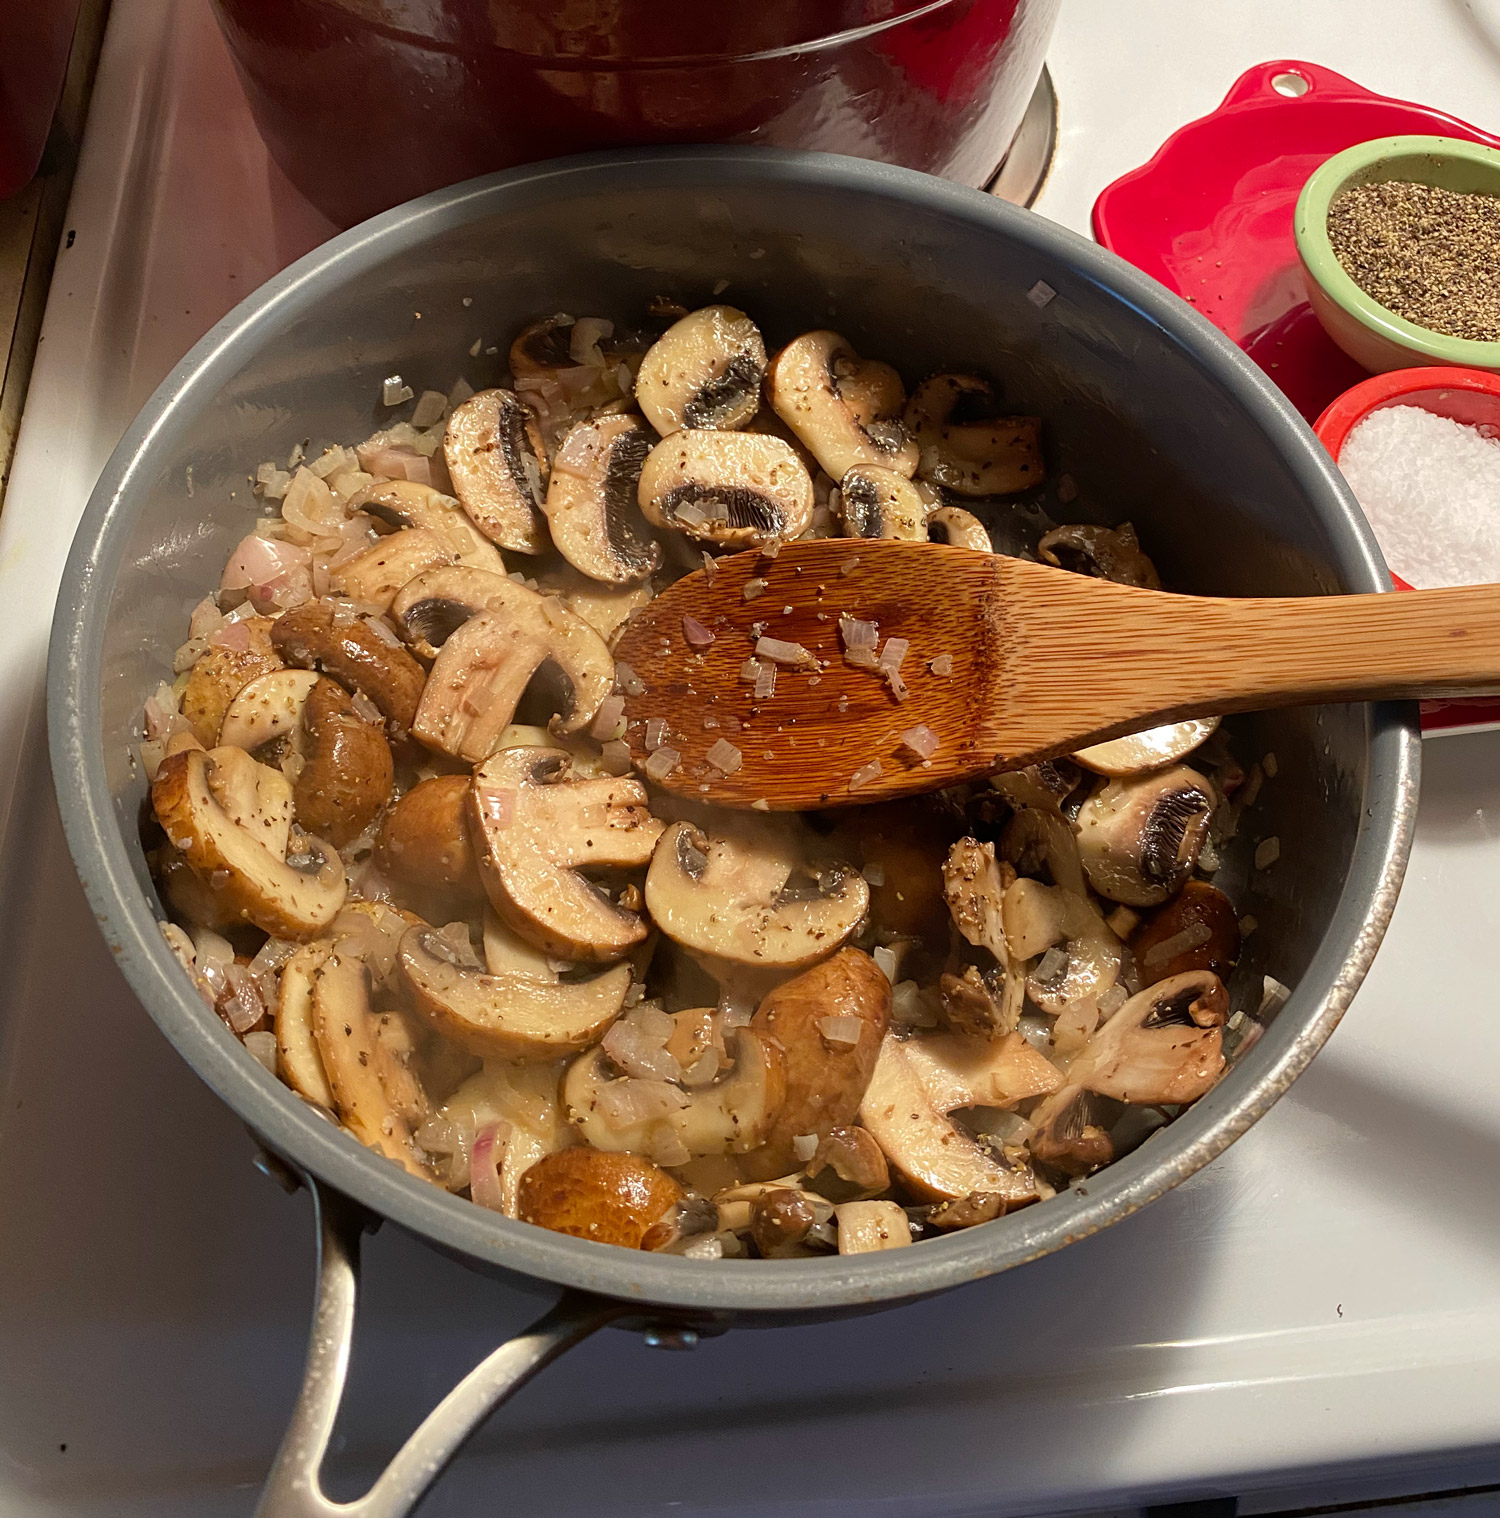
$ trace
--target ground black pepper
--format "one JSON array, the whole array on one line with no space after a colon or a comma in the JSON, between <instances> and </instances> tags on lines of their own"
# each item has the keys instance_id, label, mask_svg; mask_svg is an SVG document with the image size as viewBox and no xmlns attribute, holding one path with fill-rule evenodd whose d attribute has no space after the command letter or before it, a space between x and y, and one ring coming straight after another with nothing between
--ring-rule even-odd
<instances>
[{"instance_id":1,"label":"ground black pepper","mask_svg":"<svg viewBox=\"0 0 1500 1518\"><path fill-rule=\"evenodd\" d=\"M1388 181L1352 187L1339 194L1331 204L1326 227L1331 247L1346 272L1373 299L1405 319L1439 333L1465 339L1500 342L1500 197L1479 193L1461 193L1415 182Z\"/></svg>"}]
</instances>

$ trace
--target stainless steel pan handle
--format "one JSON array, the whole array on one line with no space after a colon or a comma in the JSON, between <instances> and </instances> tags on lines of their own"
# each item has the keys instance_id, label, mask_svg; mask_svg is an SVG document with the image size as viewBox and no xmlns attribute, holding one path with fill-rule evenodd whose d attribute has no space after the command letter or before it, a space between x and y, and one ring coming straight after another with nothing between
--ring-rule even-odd
<instances>
[{"instance_id":1,"label":"stainless steel pan handle","mask_svg":"<svg viewBox=\"0 0 1500 1518\"><path fill-rule=\"evenodd\" d=\"M350 1504L332 1501L321 1488L321 1471L342 1395L352 1346L358 1288L360 1238L372 1218L363 1208L306 1176L319 1226L318 1291L304 1376L297 1404L256 1509L256 1518L403 1518L413 1512L436 1478L486 1416L554 1358L629 1310L625 1304L574 1290L565 1291L553 1308L523 1333L498 1347L467 1374L421 1423L366 1494Z\"/></svg>"}]
</instances>

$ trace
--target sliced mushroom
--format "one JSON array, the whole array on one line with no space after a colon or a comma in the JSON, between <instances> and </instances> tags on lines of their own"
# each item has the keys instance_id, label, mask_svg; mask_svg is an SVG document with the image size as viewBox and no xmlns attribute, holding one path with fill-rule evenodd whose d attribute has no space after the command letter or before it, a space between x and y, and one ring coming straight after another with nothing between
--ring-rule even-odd
<instances>
[{"instance_id":1,"label":"sliced mushroom","mask_svg":"<svg viewBox=\"0 0 1500 1518\"><path fill-rule=\"evenodd\" d=\"M909 1057L906 1044L888 1033L882 1044L874 1073L860 1108L860 1120L880 1146L891 1166L915 1194L929 1201L958 1201L977 1193L995 1194L1007 1211L1038 1199L1035 1181L1028 1167L1011 1165L961 1131L934 1100L923 1081L918 1065Z\"/></svg>"},{"instance_id":2,"label":"sliced mushroom","mask_svg":"<svg viewBox=\"0 0 1500 1518\"><path fill-rule=\"evenodd\" d=\"M893 470L875 466L859 466L849 471L840 482L838 501L845 537L928 541L927 509L921 497L908 479Z\"/></svg>"},{"instance_id":3,"label":"sliced mushroom","mask_svg":"<svg viewBox=\"0 0 1500 1518\"><path fill-rule=\"evenodd\" d=\"M483 973L474 957L463 955L448 937L421 925L410 929L401 941L399 968L416 1009L438 1032L484 1057L523 1061L557 1059L596 1044L620 1012L631 983L631 966L623 963L590 980L565 984L554 976L551 984L518 972Z\"/></svg>"},{"instance_id":4,"label":"sliced mushroom","mask_svg":"<svg viewBox=\"0 0 1500 1518\"><path fill-rule=\"evenodd\" d=\"M767 392L773 408L809 450L832 480L841 480L853 468L867 465L888 468L909 479L916 469L919 448L896 419L871 417L871 404L892 392L883 372L872 386L866 366L841 335L822 329L804 334L782 349L767 370Z\"/></svg>"},{"instance_id":5,"label":"sliced mushroom","mask_svg":"<svg viewBox=\"0 0 1500 1518\"><path fill-rule=\"evenodd\" d=\"M529 324L514 338L509 351L509 367L514 378L549 376L557 371L575 366L571 351L571 337L575 319L570 316L561 314Z\"/></svg>"},{"instance_id":6,"label":"sliced mushroom","mask_svg":"<svg viewBox=\"0 0 1500 1518\"><path fill-rule=\"evenodd\" d=\"M953 923L967 943L987 949L997 962L1000 972L997 1019L998 1030L1007 1032L1016 1027L1021 1014L1025 992L1025 972L1022 963L1011 955L1004 931L1002 912L1002 897L1017 875L1010 863L997 860L995 845L966 837L953 844L943 868L944 890Z\"/></svg>"},{"instance_id":7,"label":"sliced mushroom","mask_svg":"<svg viewBox=\"0 0 1500 1518\"><path fill-rule=\"evenodd\" d=\"M926 537L930 541L987 553L992 552L992 541L988 531L975 515L960 507L941 506L929 513L926 520Z\"/></svg>"},{"instance_id":8,"label":"sliced mushroom","mask_svg":"<svg viewBox=\"0 0 1500 1518\"><path fill-rule=\"evenodd\" d=\"M456 567L420 576L400 590L391 613L401 631L421 647L441 645L422 692L412 727L413 735L428 746L477 764L494 752L535 672L548 661L566 679L571 691L568 709L552 720L559 734L576 733L588 725L614 682L614 663L607 647L591 627L554 598L531 591L504 576Z\"/></svg>"},{"instance_id":9,"label":"sliced mushroom","mask_svg":"<svg viewBox=\"0 0 1500 1518\"><path fill-rule=\"evenodd\" d=\"M1003 831L998 846L1001 857L1011 862L1020 874L1035 875L1044 870L1050 874L1053 882L1076 896L1086 895L1085 873L1080 855L1080 845L1073 826L1055 806L1043 808L1024 806L1018 809Z\"/></svg>"},{"instance_id":10,"label":"sliced mushroom","mask_svg":"<svg viewBox=\"0 0 1500 1518\"><path fill-rule=\"evenodd\" d=\"M306 700L302 718L304 762L293 785L297 822L340 848L358 838L383 810L391 795L395 771L391 751L379 727L359 716L349 695L335 681L319 677Z\"/></svg>"},{"instance_id":11,"label":"sliced mushroom","mask_svg":"<svg viewBox=\"0 0 1500 1518\"><path fill-rule=\"evenodd\" d=\"M1040 484L1045 476L1040 446L1040 417L1001 416L999 396L990 382L971 374L946 373L930 377L919 385L906 405L903 421L920 449L918 472L924 480L967 497L1008 494Z\"/></svg>"},{"instance_id":12,"label":"sliced mushroom","mask_svg":"<svg viewBox=\"0 0 1500 1518\"><path fill-rule=\"evenodd\" d=\"M294 732L301 726L305 704L313 688L323 677L314 671L298 669L278 669L251 681L239 691L223 715L218 741L220 746L231 746L251 751L276 738Z\"/></svg>"},{"instance_id":13,"label":"sliced mushroom","mask_svg":"<svg viewBox=\"0 0 1500 1518\"><path fill-rule=\"evenodd\" d=\"M471 777L466 774L431 777L410 788L385 814L375 841L374 862L379 874L401 891L414 891L423 906L430 901L437 907L432 918L440 921L451 915L468 915L466 908L484 899L484 890L469 837L467 819Z\"/></svg>"},{"instance_id":14,"label":"sliced mushroom","mask_svg":"<svg viewBox=\"0 0 1500 1518\"><path fill-rule=\"evenodd\" d=\"M725 1040L733 1059L733 1069L713 1084L687 1091L670 1082L617 1076L607 1052L597 1047L571 1064L563 1083L563 1098L569 1116L588 1143L598 1150L652 1153L665 1141L674 1140L690 1157L744 1153L760 1144L783 1100L783 1059L780 1050L750 1029L737 1029Z\"/></svg>"},{"instance_id":15,"label":"sliced mushroom","mask_svg":"<svg viewBox=\"0 0 1500 1518\"><path fill-rule=\"evenodd\" d=\"M547 491L547 449L534 413L514 392L499 388L480 391L458 406L449 417L444 438L444 456L456 495L470 519L489 540L505 549L527 554L545 553L549 542L541 507Z\"/></svg>"},{"instance_id":16,"label":"sliced mushroom","mask_svg":"<svg viewBox=\"0 0 1500 1518\"><path fill-rule=\"evenodd\" d=\"M1121 945L1087 897L1031 879L1019 879L1006 891L1001 910L1012 957L1025 960L1044 955L1027 980L1026 991L1041 1010L1057 1015L1076 1002L1100 997L1117 982L1123 958Z\"/></svg>"},{"instance_id":17,"label":"sliced mushroom","mask_svg":"<svg viewBox=\"0 0 1500 1518\"><path fill-rule=\"evenodd\" d=\"M571 758L564 750L505 749L475 771L469 821L484 884L497 914L518 935L557 956L588 962L607 962L620 958L645 938L648 929L638 913L615 902L579 872L588 868L634 868L647 865L664 825L649 814L644 786L632 779L573 779Z\"/></svg>"},{"instance_id":18,"label":"sliced mushroom","mask_svg":"<svg viewBox=\"0 0 1500 1518\"><path fill-rule=\"evenodd\" d=\"M1078 766L1066 759L1058 759L992 776L989 784L1017 809L1028 807L1056 814L1061 812L1062 805L1079 785L1082 776Z\"/></svg>"},{"instance_id":19,"label":"sliced mushroom","mask_svg":"<svg viewBox=\"0 0 1500 1518\"><path fill-rule=\"evenodd\" d=\"M1141 588L1161 589L1160 579L1152 562L1142 551L1132 525L1127 522L1114 530L1090 524L1071 524L1051 530L1040 539L1037 552L1043 561L1056 567Z\"/></svg>"},{"instance_id":20,"label":"sliced mushroom","mask_svg":"<svg viewBox=\"0 0 1500 1518\"><path fill-rule=\"evenodd\" d=\"M769 1179L795 1170L803 1161L797 1152L797 1139L811 1137L821 1140L835 1128L853 1123L871 1077L890 1015L891 986L874 961L860 950L848 948L772 990L761 1003L750 1024L751 1030L782 1050L786 1090L759 1147L746 1154L742 1169L751 1179Z\"/></svg>"},{"instance_id":21,"label":"sliced mushroom","mask_svg":"<svg viewBox=\"0 0 1500 1518\"><path fill-rule=\"evenodd\" d=\"M1209 781L1186 765L1132 780L1115 779L1102 786L1080 809L1078 843L1081 859L1091 885L1101 895L1129 906L1154 906L1174 894L1191 874L1203 845L1218 797Z\"/></svg>"},{"instance_id":22,"label":"sliced mushroom","mask_svg":"<svg viewBox=\"0 0 1500 1518\"><path fill-rule=\"evenodd\" d=\"M780 439L762 434L689 429L675 433L654 446L642 469L638 490L639 505L651 524L684 532L697 541L739 547L798 537L811 522L814 502L811 479L794 450Z\"/></svg>"},{"instance_id":23,"label":"sliced mushroom","mask_svg":"<svg viewBox=\"0 0 1500 1518\"><path fill-rule=\"evenodd\" d=\"M427 485L405 480L385 480L366 486L349 499L348 508L351 512L361 511L391 531L420 528L432 531L456 562L503 574L504 564L498 549L481 534L465 513L459 501Z\"/></svg>"},{"instance_id":24,"label":"sliced mushroom","mask_svg":"<svg viewBox=\"0 0 1500 1518\"><path fill-rule=\"evenodd\" d=\"M868 907L869 889L860 874L840 864L808 864L788 833L739 819L724 818L711 838L688 822L676 822L662 835L645 882L645 901L652 919L667 935L696 954L737 965L788 970L808 966L834 953L855 932Z\"/></svg>"},{"instance_id":25,"label":"sliced mushroom","mask_svg":"<svg viewBox=\"0 0 1500 1518\"><path fill-rule=\"evenodd\" d=\"M650 1229L685 1198L682 1187L661 1169L636 1155L581 1147L564 1150L536 1161L518 1183L518 1216L524 1221L578 1238L635 1249L641 1248Z\"/></svg>"},{"instance_id":26,"label":"sliced mushroom","mask_svg":"<svg viewBox=\"0 0 1500 1518\"><path fill-rule=\"evenodd\" d=\"M809 1186L833 1202L867 1199L887 1190L890 1184L889 1169L882 1151L871 1135L862 1127L846 1124L833 1127L820 1141L812 1160L805 1167Z\"/></svg>"},{"instance_id":27,"label":"sliced mushroom","mask_svg":"<svg viewBox=\"0 0 1500 1518\"><path fill-rule=\"evenodd\" d=\"M1041 1103L1030 1116L1035 1130L1026 1142L1034 1160L1066 1175L1081 1176L1089 1174L1115 1159L1114 1143L1103 1123L1109 1103L1077 1085L1069 1084Z\"/></svg>"},{"instance_id":28,"label":"sliced mushroom","mask_svg":"<svg viewBox=\"0 0 1500 1518\"><path fill-rule=\"evenodd\" d=\"M881 1251L912 1244L910 1223L904 1208L892 1201L849 1201L835 1207L839 1249L841 1255Z\"/></svg>"},{"instance_id":29,"label":"sliced mushroom","mask_svg":"<svg viewBox=\"0 0 1500 1518\"><path fill-rule=\"evenodd\" d=\"M277 1047L278 1074L305 1100L332 1111L336 1103L325 1072L313 1028L313 977L332 951L332 943L320 941L302 947L288 959L281 972L274 1028Z\"/></svg>"},{"instance_id":30,"label":"sliced mushroom","mask_svg":"<svg viewBox=\"0 0 1500 1518\"><path fill-rule=\"evenodd\" d=\"M1131 1104L1181 1104L1193 1102L1210 1090L1223 1072L1222 1029L1229 1010L1227 991L1218 976L1209 971L1192 971L1163 980L1132 997L1092 1037L1069 1068L1068 1082Z\"/></svg>"},{"instance_id":31,"label":"sliced mushroom","mask_svg":"<svg viewBox=\"0 0 1500 1518\"><path fill-rule=\"evenodd\" d=\"M185 683L180 704L181 714L190 722L194 734L205 747L213 747L218 741L224 716L237 695L252 681L283 666L271 643L272 619L265 617L248 617L238 623L246 629L247 646L243 648L211 644L193 665Z\"/></svg>"},{"instance_id":32,"label":"sliced mushroom","mask_svg":"<svg viewBox=\"0 0 1500 1518\"><path fill-rule=\"evenodd\" d=\"M902 1047L935 1108L942 1113L978 1106L1008 1108L1033 1097L1049 1094L1064 1085L1063 1072L1015 1031L998 1040L983 1040L951 1033L928 1033L906 1040Z\"/></svg>"},{"instance_id":33,"label":"sliced mushroom","mask_svg":"<svg viewBox=\"0 0 1500 1518\"><path fill-rule=\"evenodd\" d=\"M333 920L346 897L344 870L336 853L309 837L298 838L296 856L286 858L262 841L267 829L253 830L237 820L214 793L212 779L227 765L250 761L241 749L228 748L209 752L194 749L164 759L152 787L153 808L170 842L220 901L226 914L252 923L273 936L297 940L312 938Z\"/></svg>"},{"instance_id":34,"label":"sliced mushroom","mask_svg":"<svg viewBox=\"0 0 1500 1518\"><path fill-rule=\"evenodd\" d=\"M757 411L766 365L766 351L759 329L745 313L729 305L703 307L678 320L653 344L642 361L635 381L635 397L647 421L664 437L684 428L732 430L747 426Z\"/></svg>"},{"instance_id":35,"label":"sliced mushroom","mask_svg":"<svg viewBox=\"0 0 1500 1518\"><path fill-rule=\"evenodd\" d=\"M332 591L374 607L381 612L387 611L397 591L412 578L425 571L455 562L456 556L437 533L429 528L407 528L387 535L360 554L329 570L329 584Z\"/></svg>"},{"instance_id":36,"label":"sliced mushroom","mask_svg":"<svg viewBox=\"0 0 1500 1518\"><path fill-rule=\"evenodd\" d=\"M593 580L624 586L648 577L661 563L661 549L647 531L638 502L640 476L653 442L652 435L636 416L617 414L582 422L570 430L557 453L544 507L554 544L568 562Z\"/></svg>"},{"instance_id":37,"label":"sliced mushroom","mask_svg":"<svg viewBox=\"0 0 1500 1518\"><path fill-rule=\"evenodd\" d=\"M1113 776L1132 775L1174 764L1200 746L1219 726L1219 718L1213 717L1168 724L1095 745L1077 752L1072 756L1077 762L1098 773Z\"/></svg>"},{"instance_id":38,"label":"sliced mushroom","mask_svg":"<svg viewBox=\"0 0 1500 1518\"><path fill-rule=\"evenodd\" d=\"M370 1010L366 967L358 958L335 950L312 972L313 1032L340 1123L362 1143L400 1165L412 1175L428 1180L432 1177L417 1155L408 1118L392 1099L389 1088L397 1079L389 1067L392 1053L377 1038L375 1020Z\"/></svg>"},{"instance_id":39,"label":"sliced mushroom","mask_svg":"<svg viewBox=\"0 0 1500 1518\"><path fill-rule=\"evenodd\" d=\"M560 1088L563 1064L517 1064L490 1059L481 1070L465 1079L441 1107L432 1131L423 1129L423 1148L456 1151L450 1185L472 1185L474 1180L470 1156L476 1137L491 1125L500 1125L488 1158L496 1173L498 1196L491 1196L482 1189L476 1195L488 1198L482 1205L499 1201L499 1210L511 1218L519 1216L519 1185L526 1172L541 1159L570 1147L576 1136L561 1107Z\"/></svg>"},{"instance_id":40,"label":"sliced mushroom","mask_svg":"<svg viewBox=\"0 0 1500 1518\"><path fill-rule=\"evenodd\" d=\"M611 643L616 633L633 614L649 603L653 595L650 585L614 586L587 578L568 566L562 571L548 577L548 585L559 593L564 605L592 627L606 643Z\"/></svg>"},{"instance_id":41,"label":"sliced mushroom","mask_svg":"<svg viewBox=\"0 0 1500 1518\"><path fill-rule=\"evenodd\" d=\"M1189 880L1173 898L1147 916L1130 942L1143 987L1191 971L1211 971L1223 978L1239 958L1241 939L1237 913L1225 893L1205 881Z\"/></svg>"},{"instance_id":42,"label":"sliced mushroom","mask_svg":"<svg viewBox=\"0 0 1500 1518\"><path fill-rule=\"evenodd\" d=\"M960 976L947 971L939 977L939 994L943 1019L954 1032L985 1039L999 1038L1012 1030L1019 1021L1023 998L1013 993L1007 998L1005 972L996 967L984 973L976 965L968 965ZM1024 978L1018 975L1015 979L1016 984L1023 984Z\"/></svg>"},{"instance_id":43,"label":"sliced mushroom","mask_svg":"<svg viewBox=\"0 0 1500 1518\"><path fill-rule=\"evenodd\" d=\"M270 633L273 645L284 661L297 667L315 669L335 679L349 691L366 697L385 716L394 736L404 736L414 722L425 679L423 668L381 622L357 614L352 603L324 597L290 610L277 619Z\"/></svg>"}]
</instances>

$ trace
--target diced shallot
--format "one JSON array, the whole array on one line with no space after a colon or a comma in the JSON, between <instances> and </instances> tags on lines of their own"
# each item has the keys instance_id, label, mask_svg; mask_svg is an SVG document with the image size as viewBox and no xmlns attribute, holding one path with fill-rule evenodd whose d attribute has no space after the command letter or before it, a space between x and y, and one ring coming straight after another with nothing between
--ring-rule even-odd
<instances>
[{"instance_id":1,"label":"diced shallot","mask_svg":"<svg viewBox=\"0 0 1500 1518\"><path fill-rule=\"evenodd\" d=\"M611 1127L624 1128L666 1117L688 1105L689 1099L684 1091L663 1080L632 1078L606 1083L600 1091L597 1099L600 1116Z\"/></svg>"},{"instance_id":2,"label":"diced shallot","mask_svg":"<svg viewBox=\"0 0 1500 1518\"><path fill-rule=\"evenodd\" d=\"M930 661L928 667L931 673L940 677L950 676L953 672L954 662L952 655L945 654L937 657Z\"/></svg>"},{"instance_id":3,"label":"diced shallot","mask_svg":"<svg viewBox=\"0 0 1500 1518\"><path fill-rule=\"evenodd\" d=\"M615 693L603 699L589 729L590 736L601 743L621 738L623 734L625 698Z\"/></svg>"},{"instance_id":4,"label":"diced shallot","mask_svg":"<svg viewBox=\"0 0 1500 1518\"><path fill-rule=\"evenodd\" d=\"M740 749L723 738L719 738L708 750L705 757L708 763L727 775L733 773L740 768L742 761L742 753Z\"/></svg>"},{"instance_id":5,"label":"diced shallot","mask_svg":"<svg viewBox=\"0 0 1500 1518\"><path fill-rule=\"evenodd\" d=\"M638 1018L627 1016L616 1021L604 1036L601 1047L627 1076L664 1081L677 1081L682 1073L680 1062L665 1047L665 1038L653 1038Z\"/></svg>"},{"instance_id":6,"label":"diced shallot","mask_svg":"<svg viewBox=\"0 0 1500 1518\"><path fill-rule=\"evenodd\" d=\"M477 1204L496 1211L503 1211L503 1197L499 1174L499 1170L512 1130L511 1123L502 1119L484 1125L475 1135L470 1161L470 1188L472 1200Z\"/></svg>"},{"instance_id":7,"label":"diced shallot","mask_svg":"<svg viewBox=\"0 0 1500 1518\"><path fill-rule=\"evenodd\" d=\"M833 1044L853 1046L858 1044L864 1024L864 1020L852 1013L826 1016L818 1018L816 1024L824 1039Z\"/></svg>"},{"instance_id":8,"label":"diced shallot","mask_svg":"<svg viewBox=\"0 0 1500 1518\"><path fill-rule=\"evenodd\" d=\"M754 695L755 699L767 699L774 695L777 675L777 668L774 664L762 662L759 667L755 680Z\"/></svg>"},{"instance_id":9,"label":"diced shallot","mask_svg":"<svg viewBox=\"0 0 1500 1518\"><path fill-rule=\"evenodd\" d=\"M841 615L839 625L839 632L846 650L861 648L869 649L873 654L879 642L878 622L855 619L847 615Z\"/></svg>"},{"instance_id":10,"label":"diced shallot","mask_svg":"<svg viewBox=\"0 0 1500 1518\"><path fill-rule=\"evenodd\" d=\"M632 667L624 662L617 662L615 668L615 686L617 691L628 697L640 697L646 693L646 687Z\"/></svg>"},{"instance_id":11,"label":"diced shallot","mask_svg":"<svg viewBox=\"0 0 1500 1518\"><path fill-rule=\"evenodd\" d=\"M644 737L644 746L648 753L653 753L662 747L667 737L667 724L665 720L660 718L652 718L646 722Z\"/></svg>"},{"instance_id":12,"label":"diced shallot","mask_svg":"<svg viewBox=\"0 0 1500 1518\"><path fill-rule=\"evenodd\" d=\"M848 787L851 791L859 789L879 778L883 773L883 767L878 759L874 759L865 765L860 767L851 775Z\"/></svg>"},{"instance_id":13,"label":"diced shallot","mask_svg":"<svg viewBox=\"0 0 1500 1518\"><path fill-rule=\"evenodd\" d=\"M669 746L663 746L654 751L642 767L644 772L651 780L662 781L680 765L681 755L679 751Z\"/></svg>"},{"instance_id":14,"label":"diced shallot","mask_svg":"<svg viewBox=\"0 0 1500 1518\"><path fill-rule=\"evenodd\" d=\"M813 655L803 644L760 635L755 646L756 655L760 658L784 665L794 666L813 662Z\"/></svg>"},{"instance_id":15,"label":"diced shallot","mask_svg":"<svg viewBox=\"0 0 1500 1518\"><path fill-rule=\"evenodd\" d=\"M941 739L927 724L920 724L900 734L902 744L921 761L929 760L941 745Z\"/></svg>"},{"instance_id":16,"label":"diced shallot","mask_svg":"<svg viewBox=\"0 0 1500 1518\"><path fill-rule=\"evenodd\" d=\"M1200 922L1189 925L1178 933L1159 941L1144 953L1143 960L1147 967L1171 959L1180 953L1192 950L1208 942L1213 936L1211 928L1205 923Z\"/></svg>"},{"instance_id":17,"label":"diced shallot","mask_svg":"<svg viewBox=\"0 0 1500 1518\"><path fill-rule=\"evenodd\" d=\"M604 742L601 751L601 762L608 773L618 776L628 774L631 768L631 758L629 746L622 738Z\"/></svg>"},{"instance_id":18,"label":"diced shallot","mask_svg":"<svg viewBox=\"0 0 1500 1518\"><path fill-rule=\"evenodd\" d=\"M715 634L695 618L689 615L683 615L682 624L684 638L690 647L704 648L716 641Z\"/></svg>"},{"instance_id":19,"label":"diced shallot","mask_svg":"<svg viewBox=\"0 0 1500 1518\"><path fill-rule=\"evenodd\" d=\"M816 1133L794 1135L792 1141L792 1149L797 1160L802 1164L806 1164L812 1160L816 1154L819 1146L819 1139Z\"/></svg>"}]
</instances>

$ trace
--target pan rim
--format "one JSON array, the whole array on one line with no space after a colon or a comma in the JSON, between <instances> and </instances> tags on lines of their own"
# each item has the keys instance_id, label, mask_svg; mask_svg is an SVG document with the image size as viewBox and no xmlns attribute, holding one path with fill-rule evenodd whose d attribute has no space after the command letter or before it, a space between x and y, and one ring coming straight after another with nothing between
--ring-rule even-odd
<instances>
[{"instance_id":1,"label":"pan rim","mask_svg":"<svg viewBox=\"0 0 1500 1518\"><path fill-rule=\"evenodd\" d=\"M252 1060L176 969L117 827L105 769L99 693L104 619L134 515L130 500L174 422L233 375L247 356L334 282L418 248L429 235L548 193L619 188L628 178L643 187L793 182L897 199L910 211L997 231L1073 268L1124 298L1229 392L1276 446L1329 532L1350 590L1389 590L1390 581L1377 547L1331 459L1271 381L1215 327L1141 272L1075 233L983 194L905 169L840 156L768 149L690 147L590 154L491 175L427 195L342 233L274 276L212 328L168 375L123 436L96 484L67 559L48 654L48 720L54 779L69 848L96 918L135 995L186 1062L273 1151L430 1243L480 1264L659 1308L752 1315L834 1311L897 1302L1013 1268L1121 1220L1198 1171L1269 1110L1327 1039L1369 969L1394 907L1414 830L1420 749L1413 704L1367 706L1369 768L1363 816L1344 886L1323 939L1286 1007L1237 1071L1162 1134L1164 1152L1149 1144L1054 1200L992 1224L873 1256L796 1261L695 1261L621 1250L511 1221L407 1176L322 1118Z\"/></svg>"}]
</instances>

